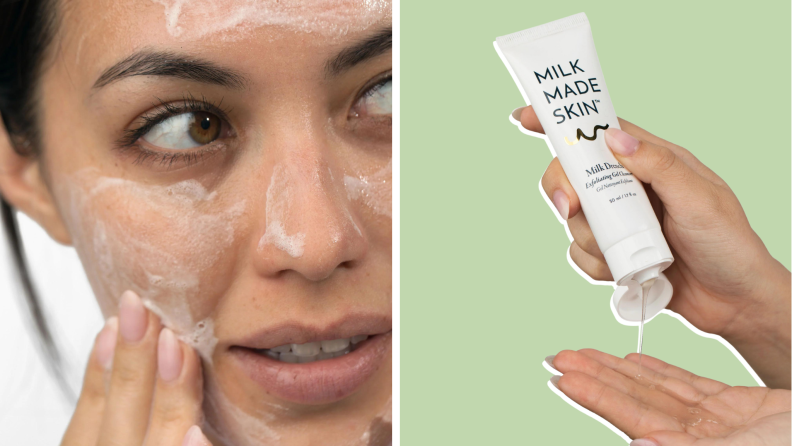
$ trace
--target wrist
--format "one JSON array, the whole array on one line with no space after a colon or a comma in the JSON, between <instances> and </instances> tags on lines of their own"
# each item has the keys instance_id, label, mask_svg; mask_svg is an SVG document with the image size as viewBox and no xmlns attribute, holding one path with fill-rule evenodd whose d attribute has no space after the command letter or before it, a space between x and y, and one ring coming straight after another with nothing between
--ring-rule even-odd
<instances>
[{"instance_id":1,"label":"wrist","mask_svg":"<svg viewBox=\"0 0 792 446\"><path fill-rule=\"evenodd\" d=\"M790 348L790 312L792 293L792 286L790 272L778 261L770 257L768 262L756 271L765 271L757 288L748 299L750 303L741 311L735 319L720 335L734 345L762 343L766 347L776 346L788 352Z\"/></svg>"}]
</instances>

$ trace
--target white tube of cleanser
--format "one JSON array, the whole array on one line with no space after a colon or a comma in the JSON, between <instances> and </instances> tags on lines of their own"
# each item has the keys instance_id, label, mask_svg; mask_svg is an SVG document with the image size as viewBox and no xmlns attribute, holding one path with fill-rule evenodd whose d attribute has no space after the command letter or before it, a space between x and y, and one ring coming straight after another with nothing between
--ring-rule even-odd
<instances>
[{"instance_id":1,"label":"white tube of cleanser","mask_svg":"<svg viewBox=\"0 0 792 446\"><path fill-rule=\"evenodd\" d=\"M580 200L582 208L617 285L627 285L632 291L638 285L660 278L662 282L663 296L649 296L647 316L657 314L671 298L671 287L661 272L673 263L673 257L641 182L617 161L604 141L604 130L610 128L620 128L601 69L588 19L583 12L563 19L497 38L495 47L517 84L527 103L533 106L551 145ZM639 294L636 299L620 299L624 307L617 312L627 320L635 320L635 303L640 314L641 301Z\"/></svg>"}]
</instances>

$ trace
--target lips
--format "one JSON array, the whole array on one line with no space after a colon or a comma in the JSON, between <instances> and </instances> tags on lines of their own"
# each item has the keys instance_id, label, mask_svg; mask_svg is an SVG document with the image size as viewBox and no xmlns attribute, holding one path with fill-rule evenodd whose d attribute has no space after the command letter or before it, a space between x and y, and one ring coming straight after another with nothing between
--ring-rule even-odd
<instances>
[{"instance_id":1,"label":"lips","mask_svg":"<svg viewBox=\"0 0 792 446\"><path fill-rule=\"evenodd\" d=\"M389 356L391 349L391 320L385 317L364 317L356 316L322 328L291 324L262 332L240 341L229 349L235 363L255 382L271 395L291 402L303 404L327 404L350 396L376 373ZM359 342L348 342L347 348L326 355L320 346L337 346L343 339L354 339ZM285 352L290 344L293 351Z\"/></svg>"}]
</instances>

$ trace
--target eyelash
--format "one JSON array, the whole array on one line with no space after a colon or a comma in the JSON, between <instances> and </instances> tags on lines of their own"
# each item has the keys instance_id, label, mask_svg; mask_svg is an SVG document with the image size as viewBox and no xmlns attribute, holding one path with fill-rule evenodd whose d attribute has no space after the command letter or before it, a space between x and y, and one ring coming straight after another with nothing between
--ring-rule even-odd
<instances>
[{"instance_id":1,"label":"eyelash","mask_svg":"<svg viewBox=\"0 0 792 446\"><path fill-rule=\"evenodd\" d=\"M381 78L377 80L375 80L373 84L369 86L364 86L365 90L360 96L354 100L355 105L361 98L373 96L377 88L383 86L388 82L392 80L392 74L393 73L389 72Z\"/></svg>"},{"instance_id":2,"label":"eyelash","mask_svg":"<svg viewBox=\"0 0 792 446\"><path fill-rule=\"evenodd\" d=\"M153 112L141 116L143 123L138 127L126 130L123 136L118 140L116 149L123 153L133 151L136 156L133 164L141 164L147 161L157 162L161 165L171 167L177 163L183 163L188 166L201 161L206 155L216 152L219 147L209 145L196 151L183 151L176 153L168 153L156 150L151 150L137 142L155 126L174 116L191 112L207 112L215 115L222 120L224 126L228 125L228 114L230 110L222 108L222 100L216 104L208 100L203 95L199 100L191 95L183 97L181 102L167 103L158 98L161 108Z\"/></svg>"},{"instance_id":3,"label":"eyelash","mask_svg":"<svg viewBox=\"0 0 792 446\"><path fill-rule=\"evenodd\" d=\"M189 166L203 160L205 156L215 153L219 148L215 145L210 144L196 151L182 151L175 153L169 153L149 149L137 142L154 127L171 117L190 112L206 112L214 114L222 120L224 126L228 126L228 111L222 107L222 100L216 104L206 99L203 95L198 99L191 95L184 97L180 103L167 103L159 99L161 108L149 114L145 114L141 116L143 123L138 127L126 130L123 136L118 140L116 149L122 153L133 152L136 157L132 164L138 165L148 161L152 163L158 162L162 166L171 167L175 164L183 164ZM364 97L372 96L377 88L392 80L392 73L388 74L377 80L355 99L354 105Z\"/></svg>"}]
</instances>

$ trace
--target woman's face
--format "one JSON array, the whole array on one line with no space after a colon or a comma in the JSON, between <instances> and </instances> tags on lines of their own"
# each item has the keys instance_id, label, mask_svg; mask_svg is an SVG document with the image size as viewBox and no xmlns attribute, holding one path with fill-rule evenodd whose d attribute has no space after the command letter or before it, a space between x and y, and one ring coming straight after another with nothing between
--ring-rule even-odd
<instances>
[{"instance_id":1,"label":"woman's face","mask_svg":"<svg viewBox=\"0 0 792 446\"><path fill-rule=\"evenodd\" d=\"M43 171L63 221L80 256L105 317L115 314L120 293L130 288L184 340L194 346L204 359L206 428L215 445L280 444L367 444L381 435L390 418L391 376L391 101L390 2L386 0L205 1L62 0L51 62L45 68L40 90Z\"/></svg>"}]
</instances>

